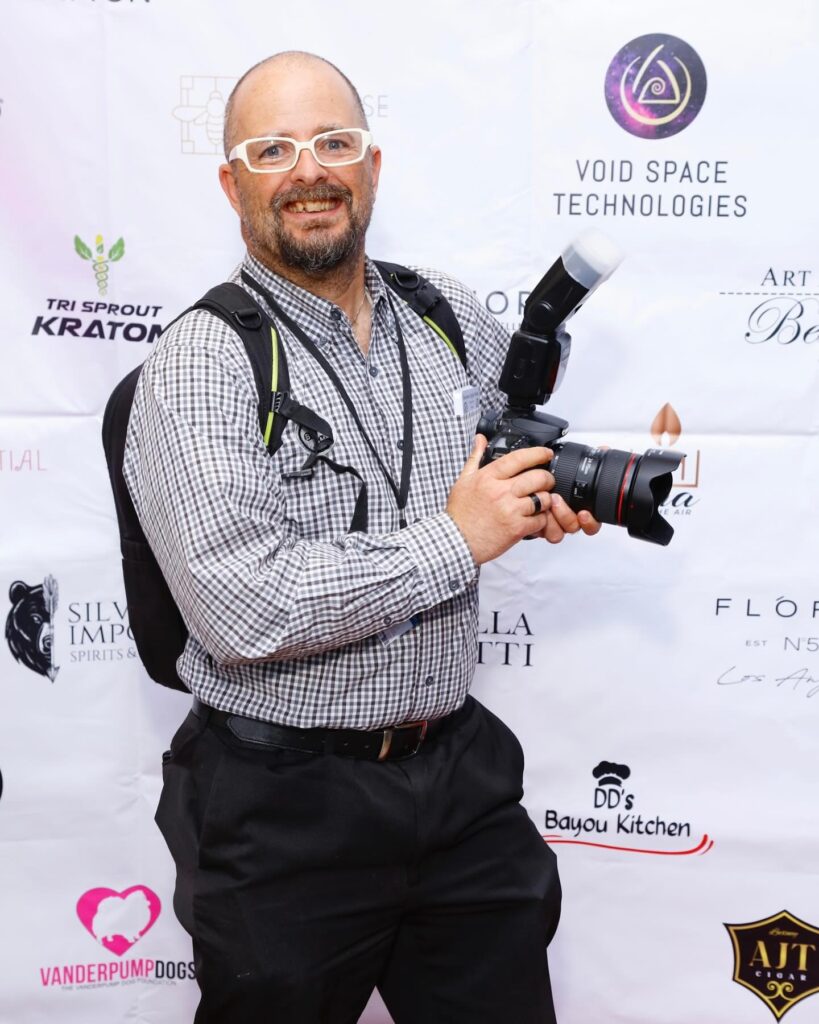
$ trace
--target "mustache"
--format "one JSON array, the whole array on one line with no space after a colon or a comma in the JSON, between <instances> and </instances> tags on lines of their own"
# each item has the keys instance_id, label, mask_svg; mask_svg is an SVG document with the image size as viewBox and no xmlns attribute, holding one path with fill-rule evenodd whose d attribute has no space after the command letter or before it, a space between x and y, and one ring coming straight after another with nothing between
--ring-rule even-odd
<instances>
[{"instance_id":1,"label":"mustache","mask_svg":"<svg viewBox=\"0 0 819 1024\"><path fill-rule=\"evenodd\" d=\"M340 200L350 207L352 203L352 194L349 189L336 185L325 184L307 188L292 188L275 196L271 203L271 208L278 213L286 205L292 202L323 201Z\"/></svg>"}]
</instances>

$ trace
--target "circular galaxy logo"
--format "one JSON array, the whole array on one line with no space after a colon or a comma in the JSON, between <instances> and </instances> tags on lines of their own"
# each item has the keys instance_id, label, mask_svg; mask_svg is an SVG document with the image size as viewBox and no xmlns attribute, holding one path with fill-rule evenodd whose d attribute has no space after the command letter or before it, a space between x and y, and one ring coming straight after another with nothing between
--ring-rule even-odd
<instances>
[{"instance_id":1,"label":"circular galaxy logo","mask_svg":"<svg viewBox=\"0 0 819 1024\"><path fill-rule=\"evenodd\" d=\"M707 82L705 68L699 56L689 44L676 37L659 33L638 36L621 48L611 61L606 73L605 96L608 108L615 121L628 132L641 138L658 139L672 136L686 128L698 114L705 99Z\"/></svg>"}]
</instances>

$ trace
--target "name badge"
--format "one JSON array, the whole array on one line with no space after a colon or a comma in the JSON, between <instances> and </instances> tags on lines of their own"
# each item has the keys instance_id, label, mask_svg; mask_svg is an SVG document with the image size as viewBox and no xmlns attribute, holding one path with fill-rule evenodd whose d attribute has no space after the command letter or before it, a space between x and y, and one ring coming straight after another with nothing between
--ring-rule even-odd
<instances>
[{"instance_id":1,"label":"name badge","mask_svg":"<svg viewBox=\"0 0 819 1024\"><path fill-rule=\"evenodd\" d=\"M480 388L472 386L467 386L453 392L453 405L455 417L463 418L472 414L480 410L480 399L481 395Z\"/></svg>"},{"instance_id":2,"label":"name badge","mask_svg":"<svg viewBox=\"0 0 819 1024\"><path fill-rule=\"evenodd\" d=\"M379 633L378 636L383 646L387 647L418 625L420 621L420 614L413 616L409 619L394 625Z\"/></svg>"}]
</instances>

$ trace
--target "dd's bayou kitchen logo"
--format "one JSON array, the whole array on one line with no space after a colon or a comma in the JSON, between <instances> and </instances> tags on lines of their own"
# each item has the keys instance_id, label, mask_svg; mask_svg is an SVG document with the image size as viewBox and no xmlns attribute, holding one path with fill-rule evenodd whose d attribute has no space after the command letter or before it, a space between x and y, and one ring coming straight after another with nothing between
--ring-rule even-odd
<instances>
[{"instance_id":1,"label":"dd's bayou kitchen logo","mask_svg":"<svg viewBox=\"0 0 819 1024\"><path fill-rule=\"evenodd\" d=\"M776 1020L780 1020L795 1004L819 991L819 930L784 910L778 914L761 920L743 924L724 924L732 939L734 954L733 980L753 993L767 1005Z\"/></svg>"},{"instance_id":2,"label":"dd's bayou kitchen logo","mask_svg":"<svg viewBox=\"0 0 819 1024\"><path fill-rule=\"evenodd\" d=\"M589 808L567 811L563 808L546 810L544 839L547 843L595 847L624 853L680 856L708 853L715 843L705 832L698 840L690 822L643 811L630 781L632 773L629 765L602 760L590 771L595 783Z\"/></svg>"},{"instance_id":3,"label":"dd's bayou kitchen logo","mask_svg":"<svg viewBox=\"0 0 819 1024\"><path fill-rule=\"evenodd\" d=\"M617 124L631 134L648 139L662 139L678 133L690 125L701 109L705 98L707 84L705 68L698 54L686 41L670 35L655 33L641 36L630 41L619 50L608 67L605 80L605 96L608 109Z\"/></svg>"},{"instance_id":4,"label":"dd's bayou kitchen logo","mask_svg":"<svg viewBox=\"0 0 819 1024\"><path fill-rule=\"evenodd\" d=\"M192 962L161 959L154 956L127 955L151 930L161 914L162 906L158 895L146 885L137 884L120 891L106 887L91 888L80 896L75 909L80 923L90 936L108 955L104 960L49 964L39 967L41 987L71 990L117 986L143 981L152 983L194 979L194 966Z\"/></svg>"}]
</instances>

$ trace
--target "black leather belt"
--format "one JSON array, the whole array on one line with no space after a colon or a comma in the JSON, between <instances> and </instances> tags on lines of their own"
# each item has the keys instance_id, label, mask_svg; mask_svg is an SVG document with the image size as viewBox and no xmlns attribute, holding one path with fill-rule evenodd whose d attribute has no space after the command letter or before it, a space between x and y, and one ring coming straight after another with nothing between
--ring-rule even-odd
<instances>
[{"instance_id":1,"label":"black leather belt","mask_svg":"<svg viewBox=\"0 0 819 1024\"><path fill-rule=\"evenodd\" d=\"M300 728L285 726L215 709L194 698L192 712L203 721L227 728L235 737L249 744L277 747L321 754L327 754L378 761L395 760L411 757L418 753L423 743L428 741L446 725L451 724L464 708L436 719L411 722L388 728L370 731L349 729Z\"/></svg>"}]
</instances>

